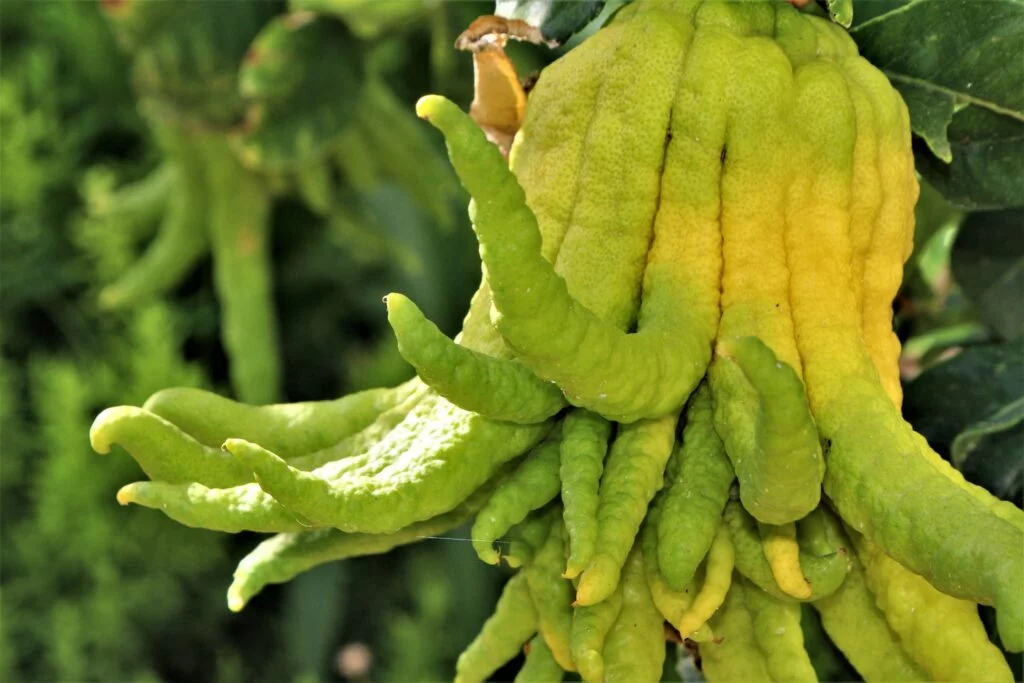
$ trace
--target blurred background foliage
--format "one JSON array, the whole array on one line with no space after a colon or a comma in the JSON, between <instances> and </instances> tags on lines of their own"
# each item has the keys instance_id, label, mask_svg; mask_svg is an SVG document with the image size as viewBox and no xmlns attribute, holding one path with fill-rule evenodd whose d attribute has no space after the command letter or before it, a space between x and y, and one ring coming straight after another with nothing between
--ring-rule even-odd
<instances>
[{"instance_id":1,"label":"blurred background foliage","mask_svg":"<svg viewBox=\"0 0 1024 683\"><path fill-rule=\"evenodd\" d=\"M175 24L158 12L142 24L109 19L132 0L94 2L11 0L0 5L0 289L0 681L186 681L446 680L457 656L490 612L505 575L479 563L466 543L435 538L388 554L320 567L285 586L271 587L240 615L227 612L223 596L233 566L255 539L186 529L158 514L119 509L112 498L119 485L141 478L134 461L116 452L101 461L88 445L88 424L107 405L136 404L166 386L202 386L232 395L212 265L207 256L159 295L117 311L99 306L100 292L136 263L155 229L156 217L122 206L119 189L158 175L163 159L144 101L156 101L178 117L197 117L206 125L241 126L234 149L274 187L270 248L284 383L281 400L327 399L360 388L396 383L410 375L389 334L380 297L390 291L407 291L448 334L456 331L480 272L460 190L445 189L439 140L419 134L402 115L423 92L440 92L467 106L472 96L472 59L451 49L456 34L494 4L474 2L338 0L190 3L249 13L212 50L210 25L184 18L191 37L153 38ZM923 188L915 250L895 312L905 351L906 417L970 479L1019 504L1024 484L1024 189L1012 172L996 205L963 201L971 183L958 182L953 205L927 183ZM237 67L257 31L262 41L301 53L300 72ZM822 679L848 680L851 670L806 619L807 637ZM296 44L272 32L299 19L288 11L320 12L315 25L334 41ZM514 43L508 49L522 78L534 73L560 52ZM352 93L368 83L398 108L361 109ZM856 3L862 20L903 3ZM415 165L437 171L434 186L407 169ZM137 45L157 45L156 57L139 60ZM355 165L360 145L370 164Z\"/></svg>"}]
</instances>

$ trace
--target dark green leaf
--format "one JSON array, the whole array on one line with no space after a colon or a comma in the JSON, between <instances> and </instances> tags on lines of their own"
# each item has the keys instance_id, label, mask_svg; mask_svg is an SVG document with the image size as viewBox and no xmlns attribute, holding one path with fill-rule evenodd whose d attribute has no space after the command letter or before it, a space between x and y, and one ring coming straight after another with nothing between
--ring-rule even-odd
<instances>
[{"instance_id":1,"label":"dark green leaf","mask_svg":"<svg viewBox=\"0 0 1024 683\"><path fill-rule=\"evenodd\" d=\"M966 102L1024 120L1024 47L1024 4L1018 0L919 0L855 28L852 33L863 55L884 71L895 82L916 84L924 88L956 97Z\"/></svg>"},{"instance_id":2,"label":"dark green leaf","mask_svg":"<svg viewBox=\"0 0 1024 683\"><path fill-rule=\"evenodd\" d=\"M856 26L867 23L877 17L899 8L907 4L911 0L854 0L853 26Z\"/></svg>"},{"instance_id":3,"label":"dark green leaf","mask_svg":"<svg viewBox=\"0 0 1024 683\"><path fill-rule=\"evenodd\" d=\"M950 454L954 438L972 424L981 421L1024 395L1024 341L1001 344L990 344L968 348L951 359L926 371L906 387L903 410L905 417L929 442L939 453L946 455Z\"/></svg>"},{"instance_id":4,"label":"dark green leaf","mask_svg":"<svg viewBox=\"0 0 1024 683\"><path fill-rule=\"evenodd\" d=\"M951 452L952 462L958 467L962 467L967 460L977 449L987 436L993 435L1012 430L1024 421L1024 397L1021 398L997 410L994 414L979 422L973 424L958 435L953 442Z\"/></svg>"},{"instance_id":5,"label":"dark green leaf","mask_svg":"<svg viewBox=\"0 0 1024 683\"><path fill-rule=\"evenodd\" d=\"M969 215L962 226L953 247L951 263L954 278L977 309L982 319L1006 339L1024 338L1024 228L1024 210L1017 209L997 212L980 212Z\"/></svg>"},{"instance_id":6,"label":"dark green leaf","mask_svg":"<svg viewBox=\"0 0 1024 683\"><path fill-rule=\"evenodd\" d=\"M923 139L933 154L947 164L952 162L952 153L948 138L948 128L953 119L955 98L949 94L932 90L913 83L895 81L894 85L902 96L909 110L913 132Z\"/></svg>"},{"instance_id":7,"label":"dark green leaf","mask_svg":"<svg viewBox=\"0 0 1024 683\"><path fill-rule=\"evenodd\" d=\"M542 36L547 40L562 43L573 34L583 28L597 16L605 4L605 0L587 0L569 1L547 0L495 0L495 14L503 17L520 19L540 29Z\"/></svg>"},{"instance_id":8,"label":"dark green leaf","mask_svg":"<svg viewBox=\"0 0 1024 683\"><path fill-rule=\"evenodd\" d=\"M931 153L922 145L914 145L919 169L953 204L968 209L1024 206L1024 67L1024 4L1018 0L917 0L859 25L851 31L863 55L884 71L907 101L914 132L924 140Z\"/></svg>"},{"instance_id":9,"label":"dark green leaf","mask_svg":"<svg viewBox=\"0 0 1024 683\"><path fill-rule=\"evenodd\" d=\"M912 363L925 370L938 363L943 362L948 355L951 348L979 344L992 341L992 335L987 327L978 322L950 322L949 317L956 321L959 311L951 311L947 308L940 313L929 316L922 326L932 327L927 331L913 336L904 343L902 361L906 366ZM965 306L961 304L958 308Z\"/></svg>"},{"instance_id":10,"label":"dark green leaf","mask_svg":"<svg viewBox=\"0 0 1024 683\"><path fill-rule=\"evenodd\" d=\"M952 460L968 479L986 488L999 497L1020 503L1024 479L1024 395L1019 399L1001 408L989 417L971 425L957 436L952 445Z\"/></svg>"},{"instance_id":11,"label":"dark green leaf","mask_svg":"<svg viewBox=\"0 0 1024 683\"><path fill-rule=\"evenodd\" d=\"M832 21L846 28L851 26L853 19L853 0L826 0L827 10Z\"/></svg>"},{"instance_id":12,"label":"dark green leaf","mask_svg":"<svg viewBox=\"0 0 1024 683\"><path fill-rule=\"evenodd\" d=\"M319 566L295 578L285 589L285 608L284 619L287 648L296 680L319 681L326 673L336 633L344 620L345 604L344 588L348 582L347 565L336 562Z\"/></svg>"},{"instance_id":13,"label":"dark green leaf","mask_svg":"<svg viewBox=\"0 0 1024 683\"><path fill-rule=\"evenodd\" d=\"M953 160L948 165L938 160L919 143L915 143L915 158L918 171L941 192L952 205L969 210L1001 209L1024 206L1024 122L977 107L971 106L955 114L949 129L949 138Z\"/></svg>"}]
</instances>

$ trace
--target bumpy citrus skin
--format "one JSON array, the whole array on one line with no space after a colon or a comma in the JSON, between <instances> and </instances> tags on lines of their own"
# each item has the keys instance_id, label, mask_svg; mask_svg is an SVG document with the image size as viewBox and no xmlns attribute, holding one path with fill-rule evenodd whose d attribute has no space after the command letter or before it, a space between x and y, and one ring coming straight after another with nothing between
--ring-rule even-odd
<instances>
[{"instance_id":1,"label":"bumpy citrus skin","mask_svg":"<svg viewBox=\"0 0 1024 683\"><path fill-rule=\"evenodd\" d=\"M778 600L749 583L744 583L744 593L751 618L755 641L765 657L765 664L772 681L816 681L817 677L803 644L803 635L800 624L800 604Z\"/></svg>"},{"instance_id":2,"label":"bumpy citrus skin","mask_svg":"<svg viewBox=\"0 0 1024 683\"><path fill-rule=\"evenodd\" d=\"M498 564L500 553L494 549L494 542L504 535L515 525L524 521L529 513L544 506L557 496L559 489L558 471L559 467L560 441L556 438L547 440L530 452L509 478L500 484L477 515L476 520L471 530L471 536L474 549L482 560L490 564Z\"/></svg>"},{"instance_id":3,"label":"bumpy citrus skin","mask_svg":"<svg viewBox=\"0 0 1024 683\"><path fill-rule=\"evenodd\" d=\"M674 590L681 591L691 582L698 566L708 552L721 523L722 515L734 477L731 464L726 456L724 447L713 426L710 395L706 386L697 391L686 408L686 422L681 443L672 455L666 473L666 483L662 493L661 514L653 530L657 536L657 563L666 583Z\"/></svg>"},{"instance_id":4,"label":"bumpy citrus skin","mask_svg":"<svg viewBox=\"0 0 1024 683\"><path fill-rule=\"evenodd\" d=\"M654 605L644 574L643 556L638 544L631 550L623 571L622 592L622 606L615 622L608 633L605 643L605 680L609 683L628 683L636 681L655 681L660 679L665 655L662 617Z\"/></svg>"},{"instance_id":5,"label":"bumpy citrus skin","mask_svg":"<svg viewBox=\"0 0 1024 683\"><path fill-rule=\"evenodd\" d=\"M646 514L648 506L661 485L664 470L673 448L676 417L674 413L661 419L639 422L623 427L612 446L599 495L599 505L597 513L598 533L594 556L581 576L576 596L577 604L590 605L605 599L615 590L630 549Z\"/></svg>"},{"instance_id":6,"label":"bumpy citrus skin","mask_svg":"<svg viewBox=\"0 0 1024 683\"><path fill-rule=\"evenodd\" d=\"M572 584L561 576L564 559L564 527L557 519L552 525L547 539L524 570L531 595L537 610L539 630L557 662L565 670L576 670L570 652L570 634L572 619Z\"/></svg>"},{"instance_id":7,"label":"bumpy citrus skin","mask_svg":"<svg viewBox=\"0 0 1024 683\"><path fill-rule=\"evenodd\" d=\"M663 578L659 565L659 546L658 529L663 514L665 495L659 495L652 504L640 536L640 542L643 555L645 575L653 602L667 623L681 633L683 630L682 619L691 608L697 589L696 581L691 581L680 590L676 590L669 586ZM702 642L712 637L710 630L706 625L687 635L694 642Z\"/></svg>"},{"instance_id":8,"label":"bumpy citrus skin","mask_svg":"<svg viewBox=\"0 0 1024 683\"><path fill-rule=\"evenodd\" d=\"M239 562L227 595L229 608L233 611L240 611L247 602L267 585L289 581L299 574L321 564L353 557L385 553L399 546L417 542L425 537L441 535L465 523L488 502L503 477L500 476L476 492L454 510L426 521L410 525L392 534L347 533L329 528L278 534L265 540Z\"/></svg>"},{"instance_id":9,"label":"bumpy citrus skin","mask_svg":"<svg viewBox=\"0 0 1024 683\"><path fill-rule=\"evenodd\" d=\"M710 681L731 681L768 682L773 680L769 675L764 655L757 644L752 617L746 594L748 590L736 576L737 581L726 597L726 601L710 622L717 639L700 645L699 650L701 655L704 675Z\"/></svg>"},{"instance_id":10,"label":"bumpy citrus skin","mask_svg":"<svg viewBox=\"0 0 1024 683\"><path fill-rule=\"evenodd\" d=\"M691 637L704 627L712 616L723 604L732 584L733 571L735 564L735 553L728 530L723 526L719 530L706 558L703 582L690 607L681 616L678 623L678 630L683 637Z\"/></svg>"},{"instance_id":11,"label":"bumpy citrus skin","mask_svg":"<svg viewBox=\"0 0 1024 683\"><path fill-rule=\"evenodd\" d=\"M416 390L420 383L414 380L395 388L365 390L336 400L255 406L239 403L199 389L175 388L159 391L146 401L143 408L175 425L185 433L206 446L217 448L228 438L239 437L260 444L287 459L328 448L369 426L384 412L400 404Z\"/></svg>"},{"instance_id":12,"label":"bumpy citrus skin","mask_svg":"<svg viewBox=\"0 0 1024 683\"><path fill-rule=\"evenodd\" d=\"M565 406L564 398L556 386L542 381L517 361L495 358L461 346L449 339L408 299L398 293L387 296L388 318L397 338L399 349L405 359L416 368L419 377L449 401L488 418L530 424L546 420Z\"/></svg>"},{"instance_id":13,"label":"bumpy citrus skin","mask_svg":"<svg viewBox=\"0 0 1024 683\"><path fill-rule=\"evenodd\" d=\"M1013 675L1002 654L988 639L975 604L941 593L921 577L909 571L887 556L876 545L854 533L852 539L864 571L865 582L875 596L876 603L894 632L898 634L905 650L934 680L1013 681Z\"/></svg>"},{"instance_id":14,"label":"bumpy citrus skin","mask_svg":"<svg viewBox=\"0 0 1024 683\"><path fill-rule=\"evenodd\" d=\"M524 664L514 679L515 683L557 683L563 679L565 673L556 660L543 638L539 636L535 636L526 647L527 651Z\"/></svg>"},{"instance_id":15,"label":"bumpy citrus skin","mask_svg":"<svg viewBox=\"0 0 1024 683\"><path fill-rule=\"evenodd\" d=\"M562 488L561 496L564 509L564 521L568 537L569 552L567 557L565 574L567 578L576 578L589 563L594 553L598 527L599 487L612 428L612 424L597 415L581 408L569 413L562 423L561 459L559 476Z\"/></svg>"},{"instance_id":16,"label":"bumpy citrus skin","mask_svg":"<svg viewBox=\"0 0 1024 683\"><path fill-rule=\"evenodd\" d=\"M536 648L523 677L577 669L584 681L657 679L665 618L700 647L709 681L811 678L796 627L797 601L814 601L830 634L869 681L965 675L961 645L928 645L958 634L973 650L986 677L1006 678L1005 666L977 623L974 603L993 604L1004 645L1024 649L1024 513L963 482L899 416L898 344L891 331L890 304L911 245L916 188L906 109L883 75L864 61L842 29L778 0L636 2L618 11L609 25L542 73L507 161L465 113L440 96L422 98L416 112L443 133L455 171L469 193L485 273L459 335L448 340L401 295L389 296L389 314L402 351L422 376L403 388L324 405L245 407L186 392L157 396L143 410L118 408L99 418L93 432L99 451L122 442L155 480L126 486L118 499L160 509L185 524L227 531L283 532L241 566L231 603L237 607L261 587L326 559L379 551L449 526L477 509L477 548L488 562L502 557L517 570L492 620L459 661L459 680L485 679L533 637ZM854 551L837 516L861 539Z\"/></svg>"},{"instance_id":17,"label":"bumpy citrus skin","mask_svg":"<svg viewBox=\"0 0 1024 683\"><path fill-rule=\"evenodd\" d=\"M518 653L525 642L537 631L538 625L537 611L531 598L525 575L521 573L512 577L506 584L493 614L484 624L481 631L460 656L456 665L455 682L462 683L482 682Z\"/></svg>"},{"instance_id":18,"label":"bumpy citrus skin","mask_svg":"<svg viewBox=\"0 0 1024 683\"><path fill-rule=\"evenodd\" d=\"M1019 553L1024 533L992 514L982 503L935 470L920 454L913 434L885 393L860 332L860 322L852 285L849 213L855 119L847 82L839 69L827 64L810 64L798 73L797 110L808 116L818 113L803 129L805 171L791 186L787 231L793 312L811 408L822 436L831 442L824 486L843 519L873 540L897 561L922 574L947 593L996 606L1002 639L1012 649L1024 648L1024 597L1018 589L1024 580L1024 568ZM886 98L894 106L904 106L890 90L869 95ZM909 191L916 193L916 186L908 180ZM827 107L830 116L819 115Z\"/></svg>"},{"instance_id":19,"label":"bumpy citrus skin","mask_svg":"<svg viewBox=\"0 0 1024 683\"><path fill-rule=\"evenodd\" d=\"M754 431L741 435L739 444L728 421L721 423L725 444L740 483L740 494L745 507L762 523L780 525L790 524L813 510L820 500L821 483L825 468L817 430L808 407L803 385L795 369L777 358L770 348L756 337L733 338L719 341L719 357L711 374L732 375L712 385L721 388L725 383L726 396L716 396L716 403L729 402L729 390L746 391L748 386L756 395L753 423L743 420Z\"/></svg>"},{"instance_id":20,"label":"bumpy citrus skin","mask_svg":"<svg viewBox=\"0 0 1024 683\"><path fill-rule=\"evenodd\" d=\"M876 606L874 597L865 582L863 569L860 562L855 556L851 556L849 574L836 593L812 603L818 612L825 632L868 683L892 681L925 681L930 679L901 646L900 639L890 628L883 613Z\"/></svg>"},{"instance_id":21,"label":"bumpy citrus skin","mask_svg":"<svg viewBox=\"0 0 1024 683\"><path fill-rule=\"evenodd\" d=\"M622 605L621 585L608 599L591 606L576 606L573 611L570 639L571 655L581 677L586 683L596 683L604 680L604 645L608 634L619 615Z\"/></svg>"}]
</instances>

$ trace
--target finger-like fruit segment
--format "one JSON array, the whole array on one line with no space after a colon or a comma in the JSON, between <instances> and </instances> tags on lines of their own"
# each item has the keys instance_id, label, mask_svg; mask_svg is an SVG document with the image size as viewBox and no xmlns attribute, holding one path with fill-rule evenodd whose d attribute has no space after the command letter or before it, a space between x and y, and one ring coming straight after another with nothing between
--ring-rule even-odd
<instances>
[{"instance_id":1,"label":"finger-like fruit segment","mask_svg":"<svg viewBox=\"0 0 1024 683\"><path fill-rule=\"evenodd\" d=\"M253 481L251 473L221 449L203 445L171 423L146 410L129 406L121 406L104 410L95 420L90 430L90 441L93 449L100 454L109 452L113 444L120 445L132 455L146 474L155 480L174 484L196 482L212 488L225 488Z\"/></svg>"},{"instance_id":2,"label":"finger-like fruit segment","mask_svg":"<svg viewBox=\"0 0 1024 683\"><path fill-rule=\"evenodd\" d=\"M407 298L399 294L390 294L386 299L389 321L395 333L400 353L415 368L420 379L453 404L487 418L526 424L541 422L551 417L565 406L565 400L558 387L537 377L524 365L516 361L496 358L461 346L447 337Z\"/></svg>"},{"instance_id":3,"label":"finger-like fruit segment","mask_svg":"<svg viewBox=\"0 0 1024 683\"><path fill-rule=\"evenodd\" d=\"M687 344L676 338L670 339L666 330L629 335L601 319L570 296L565 282L541 255L541 240L535 218L526 205L523 192L496 149L487 142L471 120L451 102L435 95L420 99L416 112L444 132L454 167L465 187L476 200L472 214L498 316L494 322L516 355L540 377L555 382L572 404L588 408L610 419L629 423L646 416L659 416L681 407L701 376L707 360L693 355Z\"/></svg>"}]
</instances>

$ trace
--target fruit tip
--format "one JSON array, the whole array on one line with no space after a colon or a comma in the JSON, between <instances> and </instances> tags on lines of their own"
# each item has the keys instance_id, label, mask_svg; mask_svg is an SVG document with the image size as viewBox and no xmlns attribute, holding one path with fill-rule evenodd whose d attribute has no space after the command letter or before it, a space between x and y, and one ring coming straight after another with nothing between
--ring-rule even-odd
<instances>
[{"instance_id":1,"label":"fruit tip","mask_svg":"<svg viewBox=\"0 0 1024 683\"><path fill-rule=\"evenodd\" d=\"M438 99L442 99L437 95L425 95L420 97L415 106L415 109L417 116L423 119L429 120L431 114L436 108Z\"/></svg>"},{"instance_id":2,"label":"fruit tip","mask_svg":"<svg viewBox=\"0 0 1024 683\"><path fill-rule=\"evenodd\" d=\"M389 314L394 311L394 310L408 301L407 297L399 293L392 292L383 297L383 301Z\"/></svg>"},{"instance_id":3,"label":"fruit tip","mask_svg":"<svg viewBox=\"0 0 1024 683\"><path fill-rule=\"evenodd\" d=\"M228 438L221 444L221 450L236 456L239 455L239 451L241 451L248 442L243 439L237 438Z\"/></svg>"},{"instance_id":4,"label":"fruit tip","mask_svg":"<svg viewBox=\"0 0 1024 683\"><path fill-rule=\"evenodd\" d=\"M117 492L116 497L117 501L120 505L125 506L135 502L135 498L134 494L135 484L129 484L124 486Z\"/></svg>"},{"instance_id":5,"label":"fruit tip","mask_svg":"<svg viewBox=\"0 0 1024 683\"><path fill-rule=\"evenodd\" d=\"M98 415L90 428L89 437L91 447L97 454L107 454L111 451L112 440L107 432L108 423L107 419L110 415L112 408L108 408Z\"/></svg>"},{"instance_id":6,"label":"fruit tip","mask_svg":"<svg viewBox=\"0 0 1024 683\"><path fill-rule=\"evenodd\" d=\"M231 612L236 613L240 612L245 606L246 602L242 595L240 587L236 584L232 584L228 589L227 598L227 602L228 608Z\"/></svg>"}]
</instances>

